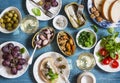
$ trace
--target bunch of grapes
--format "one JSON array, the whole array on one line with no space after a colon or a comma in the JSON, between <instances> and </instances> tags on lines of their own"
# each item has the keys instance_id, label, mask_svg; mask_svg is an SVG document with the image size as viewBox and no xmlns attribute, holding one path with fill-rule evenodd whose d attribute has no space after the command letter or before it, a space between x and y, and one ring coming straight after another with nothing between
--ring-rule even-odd
<instances>
[{"instance_id":1,"label":"bunch of grapes","mask_svg":"<svg viewBox=\"0 0 120 83\"><path fill-rule=\"evenodd\" d=\"M11 69L11 73L14 75L17 74L18 70L19 70L23 69L23 65L27 62L26 59L22 58L22 53L20 51L20 47L18 46L14 46L14 44L12 43L8 43L8 44L2 47L3 56L2 54L2 56L3 60L2 65Z\"/></svg>"},{"instance_id":2,"label":"bunch of grapes","mask_svg":"<svg viewBox=\"0 0 120 83\"><path fill-rule=\"evenodd\" d=\"M46 10L48 10L52 7L57 7L58 6L58 2L55 0L45 0L44 3L43 9L44 8Z\"/></svg>"}]
</instances>

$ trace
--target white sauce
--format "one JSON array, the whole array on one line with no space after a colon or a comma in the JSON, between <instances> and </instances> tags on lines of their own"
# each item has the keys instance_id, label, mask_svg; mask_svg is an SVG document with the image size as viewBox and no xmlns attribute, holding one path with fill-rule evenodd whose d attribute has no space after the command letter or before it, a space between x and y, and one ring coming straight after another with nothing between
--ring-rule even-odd
<instances>
[{"instance_id":1,"label":"white sauce","mask_svg":"<svg viewBox=\"0 0 120 83\"><path fill-rule=\"evenodd\" d=\"M93 83L93 80L90 76L86 75L81 78L81 83Z\"/></svg>"}]
</instances>

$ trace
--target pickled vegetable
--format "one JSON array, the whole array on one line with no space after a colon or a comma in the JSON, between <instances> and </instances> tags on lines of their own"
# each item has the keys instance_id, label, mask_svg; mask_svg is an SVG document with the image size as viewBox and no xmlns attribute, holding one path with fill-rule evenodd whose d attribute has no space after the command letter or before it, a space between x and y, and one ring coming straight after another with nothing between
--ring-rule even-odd
<instances>
[{"instance_id":1,"label":"pickled vegetable","mask_svg":"<svg viewBox=\"0 0 120 83\"><path fill-rule=\"evenodd\" d=\"M19 18L17 12L13 10L11 10L7 12L0 18L0 25L1 27L7 29L5 30L11 31L15 29L15 27L16 29L19 23Z\"/></svg>"}]
</instances>

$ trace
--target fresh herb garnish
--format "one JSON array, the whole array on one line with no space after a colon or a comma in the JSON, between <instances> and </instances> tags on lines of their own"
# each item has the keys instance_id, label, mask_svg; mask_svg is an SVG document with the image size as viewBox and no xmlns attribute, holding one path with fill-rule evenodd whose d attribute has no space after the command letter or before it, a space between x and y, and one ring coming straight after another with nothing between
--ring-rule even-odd
<instances>
[{"instance_id":1,"label":"fresh herb garnish","mask_svg":"<svg viewBox=\"0 0 120 83\"><path fill-rule=\"evenodd\" d=\"M96 25L92 25L91 28L96 32L98 32L98 27Z\"/></svg>"},{"instance_id":2,"label":"fresh herb garnish","mask_svg":"<svg viewBox=\"0 0 120 83\"><path fill-rule=\"evenodd\" d=\"M102 37L101 46L107 50L108 51L111 58L113 59L117 56L114 54L118 54L120 50L120 42L116 42L116 38L118 37L119 33L120 32L115 32L113 28L109 28L107 31L109 32L109 35L103 38Z\"/></svg>"},{"instance_id":3,"label":"fresh herb garnish","mask_svg":"<svg viewBox=\"0 0 120 83\"><path fill-rule=\"evenodd\" d=\"M35 16L40 16L41 14L41 12L39 8L33 8L32 11L33 12Z\"/></svg>"},{"instance_id":4,"label":"fresh herb garnish","mask_svg":"<svg viewBox=\"0 0 120 83\"><path fill-rule=\"evenodd\" d=\"M22 54L25 52L25 48L21 48L20 51L21 55Z\"/></svg>"},{"instance_id":5,"label":"fresh herb garnish","mask_svg":"<svg viewBox=\"0 0 120 83\"><path fill-rule=\"evenodd\" d=\"M51 78L48 80L53 81L57 78L58 78L58 74L53 72L51 68L49 69L47 75Z\"/></svg>"}]
</instances>

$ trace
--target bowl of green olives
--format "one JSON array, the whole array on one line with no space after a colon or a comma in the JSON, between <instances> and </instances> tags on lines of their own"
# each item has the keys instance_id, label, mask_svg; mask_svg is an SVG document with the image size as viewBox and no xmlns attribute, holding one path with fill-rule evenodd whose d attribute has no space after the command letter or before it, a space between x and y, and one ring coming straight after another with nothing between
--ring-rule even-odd
<instances>
[{"instance_id":1,"label":"bowl of green olives","mask_svg":"<svg viewBox=\"0 0 120 83\"><path fill-rule=\"evenodd\" d=\"M5 33L11 33L18 29L20 25L21 19L22 21L22 17L21 13L18 8L11 6L9 7L4 10L3 11L0 15L0 32Z\"/></svg>"}]
</instances>

